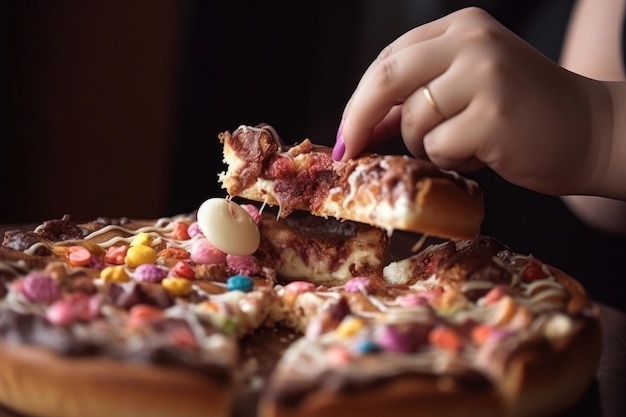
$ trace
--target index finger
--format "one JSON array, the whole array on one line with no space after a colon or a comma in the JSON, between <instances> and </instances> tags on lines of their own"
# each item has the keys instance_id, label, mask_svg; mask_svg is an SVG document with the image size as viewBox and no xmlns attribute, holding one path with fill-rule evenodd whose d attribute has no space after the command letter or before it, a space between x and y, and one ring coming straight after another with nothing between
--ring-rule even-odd
<instances>
[{"instance_id":1,"label":"index finger","mask_svg":"<svg viewBox=\"0 0 626 417\"><path fill-rule=\"evenodd\" d=\"M389 45L370 66L365 72L344 111L342 126L342 134L345 145L344 160L354 156L363 150L367 145L373 128L383 120L393 106L421 86L445 71L450 61L450 52L446 50L441 35L447 30L447 20L445 18L420 27L408 32ZM416 67L415 62L424 64Z\"/></svg>"}]
</instances>

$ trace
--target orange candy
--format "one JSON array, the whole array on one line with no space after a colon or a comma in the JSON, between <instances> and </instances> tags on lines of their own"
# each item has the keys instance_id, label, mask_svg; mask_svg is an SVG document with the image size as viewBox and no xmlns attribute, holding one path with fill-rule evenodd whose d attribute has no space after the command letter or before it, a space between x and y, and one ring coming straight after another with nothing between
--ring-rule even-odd
<instances>
[{"instance_id":1,"label":"orange candy","mask_svg":"<svg viewBox=\"0 0 626 417\"><path fill-rule=\"evenodd\" d=\"M180 221L174 221L173 224L173 237L176 239L182 240L186 240L190 239L190 236L188 232L189 226L187 223Z\"/></svg>"},{"instance_id":2,"label":"orange candy","mask_svg":"<svg viewBox=\"0 0 626 417\"><path fill-rule=\"evenodd\" d=\"M438 347L445 350L455 351L459 351L462 346L462 341L460 335L452 329L443 326L439 326L432 329L428 337L429 343L434 346Z\"/></svg>"},{"instance_id":3,"label":"orange candy","mask_svg":"<svg viewBox=\"0 0 626 417\"><path fill-rule=\"evenodd\" d=\"M91 259L91 254L88 250L81 246L72 246L68 248L69 252L68 257L69 263L73 266L89 266Z\"/></svg>"},{"instance_id":4,"label":"orange candy","mask_svg":"<svg viewBox=\"0 0 626 417\"><path fill-rule=\"evenodd\" d=\"M471 337L473 341L480 345L484 343L493 331L491 327L486 325L479 324L472 329L471 333Z\"/></svg>"},{"instance_id":5,"label":"orange candy","mask_svg":"<svg viewBox=\"0 0 626 417\"><path fill-rule=\"evenodd\" d=\"M137 304L130 309L129 314L128 321L128 325L132 327L139 327L149 321L153 319L160 318L163 314L162 310L156 307L145 304Z\"/></svg>"}]
</instances>

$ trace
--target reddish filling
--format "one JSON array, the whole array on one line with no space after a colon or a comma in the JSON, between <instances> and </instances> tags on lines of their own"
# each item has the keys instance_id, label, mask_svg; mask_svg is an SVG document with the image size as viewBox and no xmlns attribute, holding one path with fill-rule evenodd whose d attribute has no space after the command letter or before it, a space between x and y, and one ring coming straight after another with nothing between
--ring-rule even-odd
<instances>
[{"instance_id":1,"label":"reddish filling","mask_svg":"<svg viewBox=\"0 0 626 417\"><path fill-rule=\"evenodd\" d=\"M335 164L331 157L325 153L312 153L304 156L303 164L308 169L298 169L291 158L284 156L277 155L268 159L261 174L263 178L274 180L274 193L280 204L283 211L282 215L286 216L295 209L307 209L313 211L319 209L326 198L330 189L336 185L339 177L335 169Z\"/></svg>"}]
</instances>

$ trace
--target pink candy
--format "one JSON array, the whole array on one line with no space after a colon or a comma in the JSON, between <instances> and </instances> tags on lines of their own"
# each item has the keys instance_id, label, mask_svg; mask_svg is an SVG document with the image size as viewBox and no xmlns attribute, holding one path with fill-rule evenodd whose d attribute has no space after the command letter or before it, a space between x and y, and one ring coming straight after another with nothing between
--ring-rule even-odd
<instances>
[{"instance_id":1,"label":"pink candy","mask_svg":"<svg viewBox=\"0 0 626 417\"><path fill-rule=\"evenodd\" d=\"M241 207L244 208L253 219L257 225L261 223L262 217L262 216L259 210L256 206L249 204L241 204Z\"/></svg>"},{"instance_id":2,"label":"pink candy","mask_svg":"<svg viewBox=\"0 0 626 417\"><path fill-rule=\"evenodd\" d=\"M391 326L384 326L380 331L377 341L377 344L386 351L397 353L407 353L411 351L413 346L411 338L406 334Z\"/></svg>"},{"instance_id":3,"label":"pink candy","mask_svg":"<svg viewBox=\"0 0 626 417\"><path fill-rule=\"evenodd\" d=\"M329 347L326 353L326 359L330 365L344 365L350 361L352 357L348 351L342 347L338 346Z\"/></svg>"},{"instance_id":4,"label":"pink candy","mask_svg":"<svg viewBox=\"0 0 626 417\"><path fill-rule=\"evenodd\" d=\"M191 239L197 235L202 235L202 233L199 226L197 222L193 222L188 228L187 231L187 233Z\"/></svg>"},{"instance_id":5,"label":"pink candy","mask_svg":"<svg viewBox=\"0 0 626 417\"><path fill-rule=\"evenodd\" d=\"M129 247L123 244L122 246L113 246L108 249L104 257L104 262L111 264L120 265L124 264L124 260Z\"/></svg>"},{"instance_id":6,"label":"pink candy","mask_svg":"<svg viewBox=\"0 0 626 417\"><path fill-rule=\"evenodd\" d=\"M230 270L239 274L250 276L250 277L258 275L261 271L256 258L255 259L252 255L244 256L227 255L226 260L228 266Z\"/></svg>"},{"instance_id":7,"label":"pink candy","mask_svg":"<svg viewBox=\"0 0 626 417\"><path fill-rule=\"evenodd\" d=\"M314 291L316 287L313 283L304 281L293 281L284 286L284 288L287 293L296 295L307 292Z\"/></svg>"},{"instance_id":8,"label":"pink candy","mask_svg":"<svg viewBox=\"0 0 626 417\"><path fill-rule=\"evenodd\" d=\"M47 308L46 313L46 317L49 322L55 325L64 325L69 324L75 321L76 315L72 306L72 305L65 300L59 300Z\"/></svg>"},{"instance_id":9,"label":"pink candy","mask_svg":"<svg viewBox=\"0 0 626 417\"><path fill-rule=\"evenodd\" d=\"M226 262L227 254L215 247L207 238L201 238L194 242L189 251L190 253L190 259L197 264L218 264Z\"/></svg>"},{"instance_id":10,"label":"pink candy","mask_svg":"<svg viewBox=\"0 0 626 417\"><path fill-rule=\"evenodd\" d=\"M74 293L67 298L58 300L48 307L46 311L46 317L49 322L55 325L67 325L79 320L88 321L93 319L99 316L101 300L99 296L90 296L80 293Z\"/></svg>"},{"instance_id":11,"label":"pink candy","mask_svg":"<svg viewBox=\"0 0 626 417\"><path fill-rule=\"evenodd\" d=\"M379 286L377 282L367 277L355 277L346 282L344 287L346 291L354 293L365 291L368 294L377 290Z\"/></svg>"},{"instance_id":12,"label":"pink candy","mask_svg":"<svg viewBox=\"0 0 626 417\"><path fill-rule=\"evenodd\" d=\"M509 293L508 287L501 285L497 285L490 289L489 291L485 296L485 303L488 305L492 304L496 302Z\"/></svg>"},{"instance_id":13,"label":"pink candy","mask_svg":"<svg viewBox=\"0 0 626 417\"><path fill-rule=\"evenodd\" d=\"M138 282L159 283L168 275L168 270L164 268L154 264L143 264L138 266L132 274L133 279Z\"/></svg>"},{"instance_id":14,"label":"pink candy","mask_svg":"<svg viewBox=\"0 0 626 417\"><path fill-rule=\"evenodd\" d=\"M51 276L39 273L31 273L24 278L21 288L22 293L28 300L36 302L51 302L58 298L59 294L59 290L57 284Z\"/></svg>"}]
</instances>

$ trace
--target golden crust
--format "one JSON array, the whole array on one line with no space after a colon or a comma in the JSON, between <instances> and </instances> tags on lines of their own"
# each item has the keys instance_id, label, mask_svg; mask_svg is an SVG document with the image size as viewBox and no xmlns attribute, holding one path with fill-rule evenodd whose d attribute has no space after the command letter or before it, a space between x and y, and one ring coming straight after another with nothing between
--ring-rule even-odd
<instances>
[{"instance_id":1,"label":"golden crust","mask_svg":"<svg viewBox=\"0 0 626 417\"><path fill-rule=\"evenodd\" d=\"M106 358L82 357L62 357L46 349L21 345L17 346L0 343L0 402L17 411L34 416L61 417L160 416L230 416L231 405L235 389L232 384L213 380L198 373L165 367L126 363Z\"/></svg>"},{"instance_id":2,"label":"golden crust","mask_svg":"<svg viewBox=\"0 0 626 417\"><path fill-rule=\"evenodd\" d=\"M548 267L554 276L568 291L570 298L567 309L569 314L579 314L585 309L589 318L577 329L572 333L555 341L550 350L520 348L508 358L505 377L499 384L504 395L509 398L509 415L516 416L550 415L561 411L574 404L583 394L592 380L601 354L602 340L598 306L592 303L581 284L557 268ZM574 304L577 309L572 312Z\"/></svg>"},{"instance_id":3,"label":"golden crust","mask_svg":"<svg viewBox=\"0 0 626 417\"><path fill-rule=\"evenodd\" d=\"M430 417L434 416L459 417L478 417L501 416L505 406L494 390L488 389L481 391L467 391L456 385L450 378L415 375L408 375L390 379L383 383L352 391L340 392L321 389L310 394L295 407L285 407L274 403L262 402L259 417L304 417L323 416L327 417L362 416L380 416L392 413L394 417Z\"/></svg>"},{"instance_id":4,"label":"golden crust","mask_svg":"<svg viewBox=\"0 0 626 417\"><path fill-rule=\"evenodd\" d=\"M520 349L509 358L505 378L498 384L509 405L507 415L520 416L552 415L562 411L573 405L582 395L592 381L601 351L601 329L599 320L593 320L588 322L563 344L550 351Z\"/></svg>"}]
</instances>

